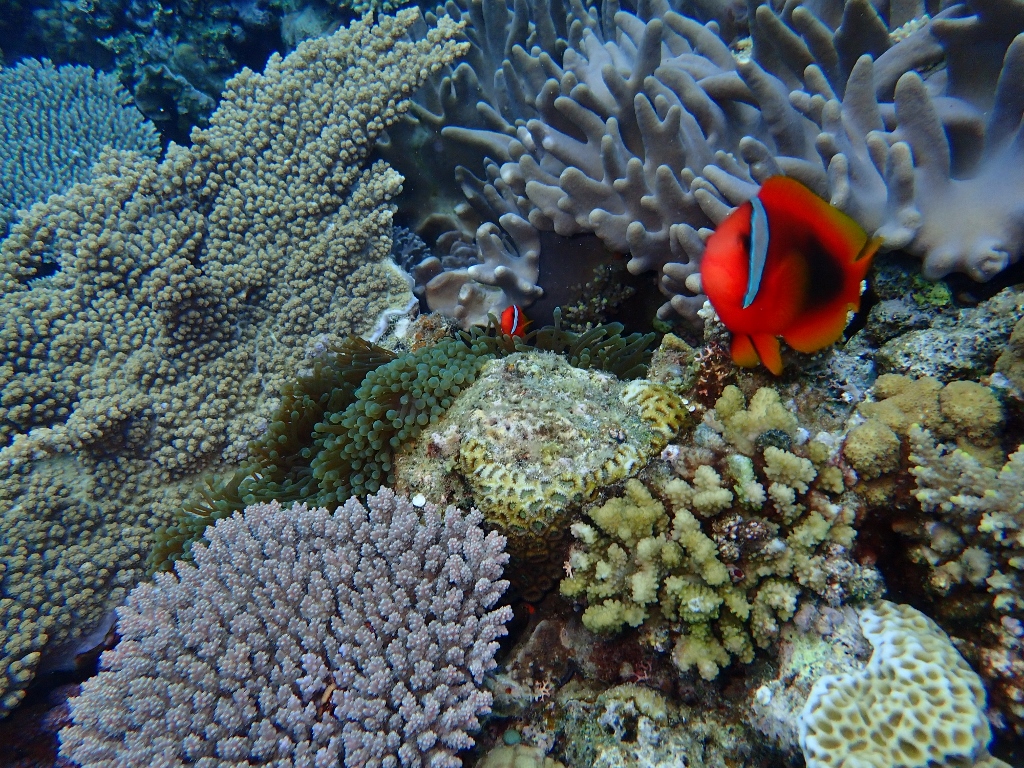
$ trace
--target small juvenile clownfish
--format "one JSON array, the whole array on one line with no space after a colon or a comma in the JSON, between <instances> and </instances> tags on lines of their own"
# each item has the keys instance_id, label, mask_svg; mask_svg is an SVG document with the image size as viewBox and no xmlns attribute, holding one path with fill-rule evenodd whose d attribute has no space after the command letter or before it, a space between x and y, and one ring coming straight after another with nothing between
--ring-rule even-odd
<instances>
[{"instance_id":1,"label":"small juvenile clownfish","mask_svg":"<svg viewBox=\"0 0 1024 768\"><path fill-rule=\"evenodd\" d=\"M500 320L500 329L503 334L521 338L525 337L525 329L530 323L518 305L512 304L502 312Z\"/></svg>"},{"instance_id":2,"label":"small juvenile clownfish","mask_svg":"<svg viewBox=\"0 0 1024 768\"><path fill-rule=\"evenodd\" d=\"M757 196L732 212L708 239L701 266L701 286L721 320L732 334L731 354L736 365L753 368L760 361L777 376L783 369L778 336L799 352L812 353L838 341L846 327L850 310L859 310L862 282L882 241L870 237L855 221L793 179L778 175L765 181Z\"/></svg>"}]
</instances>

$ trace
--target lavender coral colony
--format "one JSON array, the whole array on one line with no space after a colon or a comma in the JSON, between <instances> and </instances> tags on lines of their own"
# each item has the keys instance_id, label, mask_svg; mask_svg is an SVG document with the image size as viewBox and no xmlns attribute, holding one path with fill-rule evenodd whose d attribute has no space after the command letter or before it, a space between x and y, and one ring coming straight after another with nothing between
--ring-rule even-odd
<instances>
[{"instance_id":1,"label":"lavender coral colony","mask_svg":"<svg viewBox=\"0 0 1024 768\"><path fill-rule=\"evenodd\" d=\"M0 21L0 29L23 28L0 70L0 385L0 765L590 766L895 767L1024 766L1024 304L1016 271L1024 246L1024 12L1015 0L904 3L644 0L634 5L465 0L393 13L392 4L186 4L179 14L143 4L37 2ZM29 58L42 45L58 64Z\"/></svg>"}]
</instances>

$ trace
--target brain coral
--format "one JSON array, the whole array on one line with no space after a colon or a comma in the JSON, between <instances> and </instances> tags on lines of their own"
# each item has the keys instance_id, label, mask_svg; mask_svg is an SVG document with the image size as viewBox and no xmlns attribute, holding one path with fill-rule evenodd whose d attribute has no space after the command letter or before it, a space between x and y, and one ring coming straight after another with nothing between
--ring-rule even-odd
<instances>
[{"instance_id":1,"label":"brain coral","mask_svg":"<svg viewBox=\"0 0 1024 768\"><path fill-rule=\"evenodd\" d=\"M883 601L860 612L861 629L875 650L865 668L858 674L831 675L820 678L812 689L800 720L800 744L809 768L932 768L936 766L987 768L1010 768L1008 764L991 756L987 750L992 735L985 711L985 690L977 674L965 662L943 631L930 619L910 606Z\"/></svg>"},{"instance_id":2,"label":"brain coral","mask_svg":"<svg viewBox=\"0 0 1024 768\"><path fill-rule=\"evenodd\" d=\"M181 503L184 489L200 471L225 463L235 466L273 408L282 387L304 363L304 351L321 334L372 333L382 311L411 301L408 284L389 262L392 204L401 178L382 163L363 167L374 137L404 109L404 100L431 68L458 56L457 25L445 19L419 43L402 40L418 13L410 11L372 23L367 20L303 45L286 59L272 58L262 76L246 70L233 79L209 128L195 131L191 148L172 146L163 162L129 153L107 154L94 170L94 179L33 208L0 246L0 594L0 716L16 704L43 657L96 628L142 574L141 561L153 530ZM45 277L49 255L57 256L59 271Z\"/></svg>"}]
</instances>

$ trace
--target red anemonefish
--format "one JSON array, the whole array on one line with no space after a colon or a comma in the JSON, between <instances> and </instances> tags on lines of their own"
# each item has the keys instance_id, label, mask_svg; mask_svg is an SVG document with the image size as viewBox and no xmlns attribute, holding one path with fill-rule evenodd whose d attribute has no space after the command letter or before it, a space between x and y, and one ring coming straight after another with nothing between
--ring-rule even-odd
<instances>
[{"instance_id":1,"label":"red anemonefish","mask_svg":"<svg viewBox=\"0 0 1024 768\"><path fill-rule=\"evenodd\" d=\"M848 311L859 309L861 286L881 241L868 235L855 221L793 179L777 175L765 181L757 196L732 212L708 239L701 266L701 286L721 320L732 334L731 355L736 364L750 368L760 361L777 376L783 369L778 336L799 352L812 353L838 341L848 322Z\"/></svg>"},{"instance_id":2,"label":"red anemonefish","mask_svg":"<svg viewBox=\"0 0 1024 768\"><path fill-rule=\"evenodd\" d=\"M502 311L500 322L500 328L502 333L506 335L522 338L525 336L525 329L530 323L518 305L512 304Z\"/></svg>"}]
</instances>

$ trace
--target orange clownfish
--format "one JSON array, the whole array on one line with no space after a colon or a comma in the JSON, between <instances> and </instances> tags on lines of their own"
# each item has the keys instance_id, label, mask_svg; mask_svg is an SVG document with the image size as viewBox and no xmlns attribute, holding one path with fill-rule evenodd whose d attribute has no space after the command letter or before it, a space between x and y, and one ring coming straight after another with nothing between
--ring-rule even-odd
<instances>
[{"instance_id":1,"label":"orange clownfish","mask_svg":"<svg viewBox=\"0 0 1024 768\"><path fill-rule=\"evenodd\" d=\"M525 336L525 329L532 322L527 319L518 305L512 304L502 311L500 322L500 328L502 333L506 335L522 338Z\"/></svg>"},{"instance_id":2,"label":"orange clownfish","mask_svg":"<svg viewBox=\"0 0 1024 768\"><path fill-rule=\"evenodd\" d=\"M870 237L855 221L790 177L776 176L766 180L757 196L732 212L708 239L701 267L701 286L721 320L732 334L731 355L736 364L750 368L760 361L777 376L783 370L778 336L799 352L812 353L838 341L846 327L849 312L859 309L862 283L881 241Z\"/></svg>"}]
</instances>

